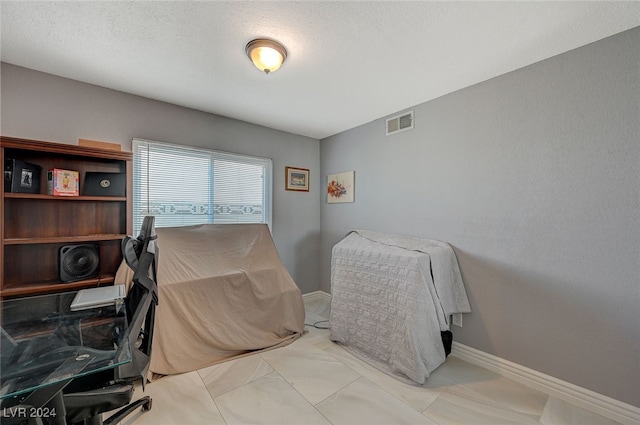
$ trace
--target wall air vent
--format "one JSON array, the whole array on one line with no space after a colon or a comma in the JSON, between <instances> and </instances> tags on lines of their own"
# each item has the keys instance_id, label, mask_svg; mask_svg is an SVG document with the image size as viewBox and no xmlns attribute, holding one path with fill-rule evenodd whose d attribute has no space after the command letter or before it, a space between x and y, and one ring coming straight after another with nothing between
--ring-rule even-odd
<instances>
[{"instance_id":1,"label":"wall air vent","mask_svg":"<svg viewBox=\"0 0 640 425\"><path fill-rule=\"evenodd\" d=\"M386 120L386 136L414 128L414 115L413 110L397 116L395 116Z\"/></svg>"}]
</instances>

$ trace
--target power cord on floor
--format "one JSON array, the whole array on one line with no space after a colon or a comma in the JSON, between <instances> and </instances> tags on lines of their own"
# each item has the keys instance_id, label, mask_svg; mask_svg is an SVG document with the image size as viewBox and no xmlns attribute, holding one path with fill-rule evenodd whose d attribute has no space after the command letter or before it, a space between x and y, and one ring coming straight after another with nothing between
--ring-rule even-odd
<instances>
[{"instance_id":1,"label":"power cord on floor","mask_svg":"<svg viewBox=\"0 0 640 425\"><path fill-rule=\"evenodd\" d=\"M322 321L317 321L312 324L309 324L305 323L305 326L311 326L317 329L330 329L330 326L325 326L327 327L322 326L318 326L319 323L329 322L329 320L320 320Z\"/></svg>"}]
</instances>

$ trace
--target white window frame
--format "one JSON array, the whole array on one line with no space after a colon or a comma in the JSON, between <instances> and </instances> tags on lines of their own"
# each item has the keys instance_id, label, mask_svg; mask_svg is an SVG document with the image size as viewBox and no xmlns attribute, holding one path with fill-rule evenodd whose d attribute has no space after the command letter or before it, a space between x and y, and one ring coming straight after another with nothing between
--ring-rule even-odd
<instances>
[{"instance_id":1,"label":"white window frame","mask_svg":"<svg viewBox=\"0 0 640 425\"><path fill-rule=\"evenodd\" d=\"M209 217L207 223L229 223L229 220L215 221L215 210L221 206L215 206L213 200L215 191L213 161L220 160L262 166L264 173L262 177L263 184L262 191L262 197L263 201L261 223L266 223L271 230L272 226L272 190L273 170L272 159L239 154L156 141L138 138L133 138L132 143L132 150L134 154L133 163L133 204L134 232L137 233L145 215L157 215L160 210L156 207L149 209L152 204L149 198L150 190L146 187L142 187L141 176L142 159L140 153L141 149L156 146L160 148L164 147L171 150L190 152L197 156L210 158L210 166L208 175L202 177L205 183L210 185L213 190L209 195L209 209L207 206L201 207L209 210L201 217ZM189 165L182 162L182 164L175 164L175 172L179 172L181 167ZM240 214L235 216L234 223L244 223ZM162 220L156 219L157 227L163 227ZM251 210L251 206L245 206L239 210ZM254 219L245 223L257 223Z\"/></svg>"}]
</instances>

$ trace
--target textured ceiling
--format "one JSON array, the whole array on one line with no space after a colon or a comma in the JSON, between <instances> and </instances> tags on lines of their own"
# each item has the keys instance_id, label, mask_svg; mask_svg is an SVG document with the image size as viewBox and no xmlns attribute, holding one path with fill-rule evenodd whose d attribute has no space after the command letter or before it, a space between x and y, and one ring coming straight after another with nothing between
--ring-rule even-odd
<instances>
[{"instance_id":1,"label":"textured ceiling","mask_svg":"<svg viewBox=\"0 0 640 425\"><path fill-rule=\"evenodd\" d=\"M640 25L640 2L544 2L435 2L429 1L393 2L265 2L259 1L205 2L12 2L1 2L1 61L36 70L319 139L341 132L443 95ZM259 72L244 54L245 43L258 36L277 39L288 48L289 58L278 72L268 75Z\"/></svg>"}]
</instances>

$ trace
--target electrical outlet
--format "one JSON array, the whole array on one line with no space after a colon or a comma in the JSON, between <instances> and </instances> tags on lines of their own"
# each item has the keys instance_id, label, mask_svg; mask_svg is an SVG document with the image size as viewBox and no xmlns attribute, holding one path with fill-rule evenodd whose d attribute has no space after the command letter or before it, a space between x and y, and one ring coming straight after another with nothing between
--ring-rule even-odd
<instances>
[{"instance_id":1,"label":"electrical outlet","mask_svg":"<svg viewBox=\"0 0 640 425\"><path fill-rule=\"evenodd\" d=\"M452 321L453 325L460 327L462 327L462 313L457 313L452 315Z\"/></svg>"}]
</instances>

